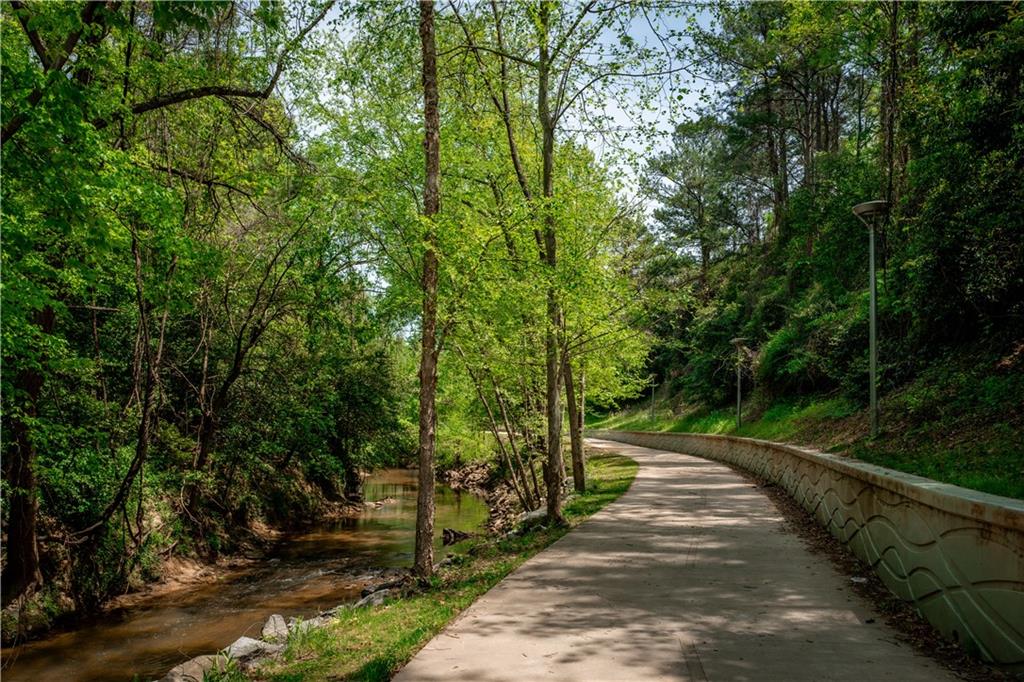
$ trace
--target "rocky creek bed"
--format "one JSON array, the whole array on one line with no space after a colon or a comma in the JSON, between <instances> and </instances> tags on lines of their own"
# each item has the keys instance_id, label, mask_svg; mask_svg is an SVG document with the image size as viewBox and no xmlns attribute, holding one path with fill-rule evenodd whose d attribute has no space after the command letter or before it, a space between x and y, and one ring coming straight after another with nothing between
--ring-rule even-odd
<instances>
[{"instance_id":1,"label":"rocky creek bed","mask_svg":"<svg viewBox=\"0 0 1024 682\"><path fill-rule=\"evenodd\" d=\"M159 682L200 682L208 672L215 670L223 671L228 665L237 665L242 671L254 670L283 652L289 637L327 626L341 611L381 605L388 599L405 597L417 590L417 583L407 569L386 568L370 570L357 578L365 582L358 601L335 606L304 619L295 617L287 619L281 614L272 614L262 627L259 638L243 636L216 653L197 656L172 668ZM485 500L488 508L487 529L494 534L508 532L520 522L530 520L530 514L524 514L514 492L506 482L496 479L488 463L475 463L440 472L441 481L452 491L469 493ZM471 538L473 534L459 529L446 527L441 529L442 544L446 546L456 544ZM393 501L388 499L367 504L378 507ZM441 565L451 560L451 556L442 558Z\"/></svg>"},{"instance_id":2,"label":"rocky creek bed","mask_svg":"<svg viewBox=\"0 0 1024 682\"><path fill-rule=\"evenodd\" d=\"M282 652L290 635L324 627L341 611L379 605L390 597L401 596L415 589L415 581L406 569L374 569L362 576L367 580L367 586L363 588L361 598L356 603L342 604L321 612L307 619L292 617L286 620L282 614L272 614L261 628L259 639L244 635L217 653L200 655L176 666L161 678L159 682L202 682L206 674L213 670L223 670L232 663L245 670L257 667Z\"/></svg>"},{"instance_id":3,"label":"rocky creek bed","mask_svg":"<svg viewBox=\"0 0 1024 682\"><path fill-rule=\"evenodd\" d=\"M208 655L225 660L223 653L242 637L276 645L263 639L263 627L272 615L280 615L285 623L316 622L337 607L347 608L376 593L369 603L400 593L397 586L388 584L403 578L403 568L411 564L414 536L416 493L415 470L387 470L376 473L366 481L367 506L357 517L333 519L322 526L284 537L266 557L212 573L208 580L176 590L140 596L68 630L3 651L5 681L31 680L104 681L160 678L185 661ZM489 517L488 505L479 496L438 485L436 556L444 556L441 534L444 527L472 533L482 532ZM266 648L247 642L254 649L241 658L249 659Z\"/></svg>"},{"instance_id":4,"label":"rocky creek bed","mask_svg":"<svg viewBox=\"0 0 1024 682\"><path fill-rule=\"evenodd\" d=\"M478 462L451 469L440 474L442 481L452 490L472 493L484 499L489 509L487 525L488 530L495 533L507 532L517 523L523 510L511 486L507 481L496 478L489 463Z\"/></svg>"}]
</instances>

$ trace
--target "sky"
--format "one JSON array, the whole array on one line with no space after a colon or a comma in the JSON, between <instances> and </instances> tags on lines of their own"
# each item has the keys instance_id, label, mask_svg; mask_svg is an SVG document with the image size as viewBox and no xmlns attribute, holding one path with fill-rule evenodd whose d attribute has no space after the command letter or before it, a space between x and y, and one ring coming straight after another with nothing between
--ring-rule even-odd
<instances>
[{"instance_id":1,"label":"sky","mask_svg":"<svg viewBox=\"0 0 1024 682\"><path fill-rule=\"evenodd\" d=\"M670 135L677 123L693 118L702 107L702 92L711 95L718 86L699 77L699 66L689 63L692 41L685 37L669 41L669 47L682 51L683 59L674 59L671 66L682 70L668 80L660 79L664 85L646 110L641 106L639 84L633 79L624 79L619 97L606 100L604 111L624 133L617 139L609 141L598 135L583 134L583 140L601 160L612 165L622 176L624 184L623 193L631 199L638 191L638 177L645 159L670 147ZM642 47L662 51L671 30L687 35L689 16L703 30L712 25L712 15L705 6L690 7L686 15L655 14L636 17L627 28L628 35ZM614 32L606 31L602 40L613 43L618 39Z\"/></svg>"}]
</instances>

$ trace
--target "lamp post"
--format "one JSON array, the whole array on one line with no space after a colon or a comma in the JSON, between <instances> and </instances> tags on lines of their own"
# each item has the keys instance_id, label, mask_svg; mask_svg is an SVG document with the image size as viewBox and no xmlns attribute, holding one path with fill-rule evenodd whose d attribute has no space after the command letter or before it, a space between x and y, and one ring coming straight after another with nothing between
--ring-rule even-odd
<instances>
[{"instance_id":1,"label":"lamp post","mask_svg":"<svg viewBox=\"0 0 1024 682\"><path fill-rule=\"evenodd\" d=\"M869 287L870 297L869 320L869 377L870 429L871 438L877 437L878 433L877 376L876 292L875 255L875 234L879 220L884 219L888 212L889 206L888 202L883 200L874 200L855 205L852 210L857 217L869 230Z\"/></svg>"},{"instance_id":2,"label":"lamp post","mask_svg":"<svg viewBox=\"0 0 1024 682\"><path fill-rule=\"evenodd\" d=\"M651 383L651 394L649 414L649 418L653 421L655 416L655 383L656 375L652 373L650 377Z\"/></svg>"},{"instance_id":3,"label":"lamp post","mask_svg":"<svg viewBox=\"0 0 1024 682\"><path fill-rule=\"evenodd\" d=\"M731 340L731 343L736 347L737 353L736 376L736 396L737 400L736 409L736 422L737 430L741 425L741 397L742 366L743 356L742 345L747 339L743 337L738 337Z\"/></svg>"}]
</instances>

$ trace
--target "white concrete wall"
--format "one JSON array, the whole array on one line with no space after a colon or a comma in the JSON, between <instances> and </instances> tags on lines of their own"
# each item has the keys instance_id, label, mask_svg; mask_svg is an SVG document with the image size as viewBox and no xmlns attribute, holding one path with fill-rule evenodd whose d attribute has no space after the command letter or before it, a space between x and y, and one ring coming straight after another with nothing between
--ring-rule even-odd
<instances>
[{"instance_id":1,"label":"white concrete wall","mask_svg":"<svg viewBox=\"0 0 1024 682\"><path fill-rule=\"evenodd\" d=\"M890 590L904 600L914 602L922 615L946 636L989 661L1024 668L1024 502L973 491L826 453L753 439L699 434L610 431L588 431L587 436L698 456L734 465L781 486L837 538L876 571Z\"/></svg>"}]
</instances>

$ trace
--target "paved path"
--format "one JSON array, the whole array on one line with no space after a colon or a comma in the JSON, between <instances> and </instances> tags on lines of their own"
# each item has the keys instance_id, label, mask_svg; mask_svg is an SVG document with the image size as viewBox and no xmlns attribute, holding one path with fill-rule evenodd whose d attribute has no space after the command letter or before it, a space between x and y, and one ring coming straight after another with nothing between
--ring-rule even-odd
<instances>
[{"instance_id":1,"label":"paved path","mask_svg":"<svg viewBox=\"0 0 1024 682\"><path fill-rule=\"evenodd\" d=\"M440 681L625 680L815 680L930 682L955 679L939 666L903 645L823 558L811 554L797 537L785 531L779 512L761 492L723 465L681 454L592 440L592 449L626 453L641 465L635 482L624 496L525 564L479 600L431 642L395 678L402 682L436 680Z\"/></svg>"}]
</instances>

